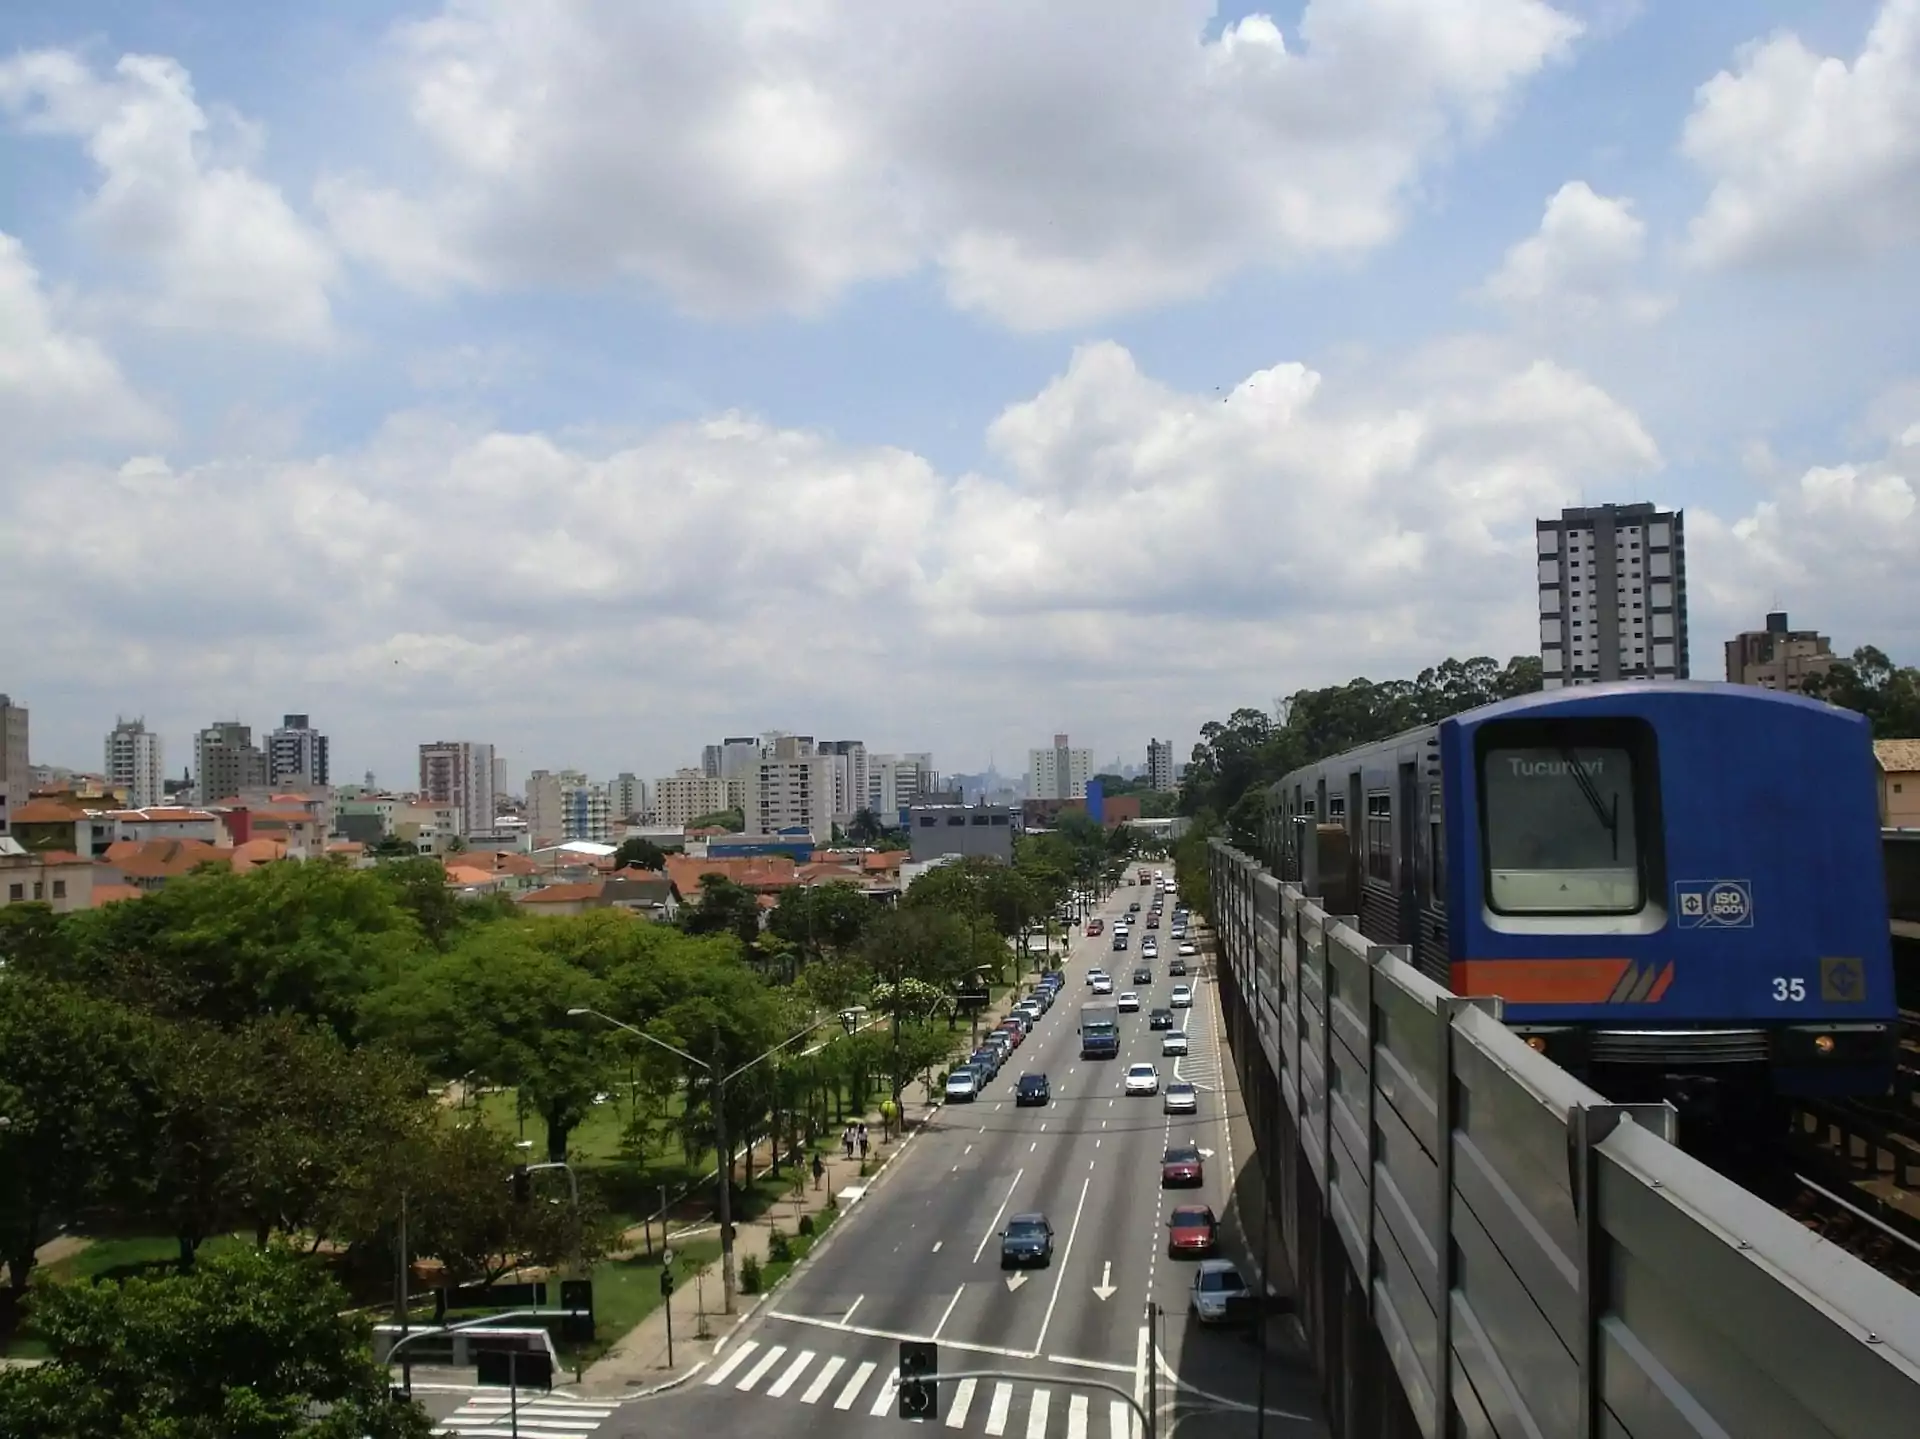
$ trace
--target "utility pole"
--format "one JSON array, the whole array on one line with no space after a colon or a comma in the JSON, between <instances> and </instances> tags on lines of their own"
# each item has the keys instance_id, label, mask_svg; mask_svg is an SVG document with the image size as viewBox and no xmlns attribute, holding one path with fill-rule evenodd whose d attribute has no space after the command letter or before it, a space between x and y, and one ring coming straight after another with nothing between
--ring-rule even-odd
<instances>
[{"instance_id":1,"label":"utility pole","mask_svg":"<svg viewBox=\"0 0 1920 1439\"><path fill-rule=\"evenodd\" d=\"M736 1286L731 1199L732 1159L726 1125L727 1073L720 1067L719 1034L716 1026L714 1055L715 1061L710 1071L713 1076L714 1125L718 1166L717 1214L721 1232L723 1300L723 1312L733 1314L736 1307Z\"/></svg>"}]
</instances>

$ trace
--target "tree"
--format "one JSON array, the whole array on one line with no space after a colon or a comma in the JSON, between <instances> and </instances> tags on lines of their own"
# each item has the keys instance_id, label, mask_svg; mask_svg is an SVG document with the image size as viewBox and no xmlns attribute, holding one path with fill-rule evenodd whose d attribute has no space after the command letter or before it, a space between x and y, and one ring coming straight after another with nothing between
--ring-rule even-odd
<instances>
[{"instance_id":1,"label":"tree","mask_svg":"<svg viewBox=\"0 0 1920 1439\"><path fill-rule=\"evenodd\" d=\"M570 1007L601 1008L602 986L585 970L542 948L532 925L493 925L470 933L453 949L420 962L390 986L367 999L369 1028L405 1046L445 1080L476 1074L496 1084L516 1087L546 1122L548 1159L564 1160L571 1131L586 1114L604 1079L605 1059L594 1032L568 1016Z\"/></svg>"},{"instance_id":2,"label":"tree","mask_svg":"<svg viewBox=\"0 0 1920 1439\"><path fill-rule=\"evenodd\" d=\"M744 831L745 823L744 810L737 808L711 812L694 818L688 825L688 829L702 829L715 828L735 833Z\"/></svg>"},{"instance_id":3,"label":"tree","mask_svg":"<svg viewBox=\"0 0 1920 1439\"><path fill-rule=\"evenodd\" d=\"M616 850L614 856L614 868L637 867L649 870L664 870L667 855L657 844L640 836L633 836L624 840Z\"/></svg>"},{"instance_id":4,"label":"tree","mask_svg":"<svg viewBox=\"0 0 1920 1439\"><path fill-rule=\"evenodd\" d=\"M1827 674L1808 676L1804 686L1805 695L1864 714L1876 739L1920 738L1920 669L1896 666L1884 653L1871 645L1856 649L1850 659L1836 661Z\"/></svg>"},{"instance_id":5,"label":"tree","mask_svg":"<svg viewBox=\"0 0 1920 1439\"><path fill-rule=\"evenodd\" d=\"M855 813L848 827L848 836L853 843L860 845L871 845L880 839L884 831L879 819L872 809L863 807Z\"/></svg>"},{"instance_id":6,"label":"tree","mask_svg":"<svg viewBox=\"0 0 1920 1439\"><path fill-rule=\"evenodd\" d=\"M537 1192L524 1202L516 1198L510 1178L522 1159L508 1136L481 1122L439 1126L428 1134L406 1176L410 1251L441 1260L449 1286L492 1282L521 1266L554 1266L577 1256L588 1262L604 1253L611 1237L607 1216L591 1178L580 1187L581 1208L576 1211L562 1175L557 1190Z\"/></svg>"},{"instance_id":7,"label":"tree","mask_svg":"<svg viewBox=\"0 0 1920 1439\"><path fill-rule=\"evenodd\" d=\"M769 918L768 929L788 944L800 949L812 962L826 949L841 953L857 943L874 918L876 906L856 885L841 880L824 884L791 886L783 892Z\"/></svg>"},{"instance_id":8,"label":"tree","mask_svg":"<svg viewBox=\"0 0 1920 1439\"><path fill-rule=\"evenodd\" d=\"M760 908L757 894L718 872L701 875L698 895L694 902L681 908L677 920L684 931L691 935L732 934L744 945L753 945L760 935Z\"/></svg>"},{"instance_id":9,"label":"tree","mask_svg":"<svg viewBox=\"0 0 1920 1439\"><path fill-rule=\"evenodd\" d=\"M277 1249L232 1252L211 1258L192 1272L101 1284L39 1285L32 1299L35 1324L53 1355L43 1366L0 1371L0 1433L67 1439L112 1435L146 1439L425 1439L433 1423L417 1405L391 1402L386 1371L371 1359L369 1319L348 1313L349 1298L312 1261Z\"/></svg>"},{"instance_id":10,"label":"tree","mask_svg":"<svg viewBox=\"0 0 1920 1439\"><path fill-rule=\"evenodd\" d=\"M132 1061L141 1041L139 1019L116 1004L24 974L0 978L0 1088L9 1124L0 1130L0 1256L8 1263L13 1303L24 1294L34 1267L36 1249L51 1236L55 1225L90 1204L114 1197L125 1176L125 1158L141 1128L141 1104Z\"/></svg>"},{"instance_id":11,"label":"tree","mask_svg":"<svg viewBox=\"0 0 1920 1439\"><path fill-rule=\"evenodd\" d=\"M398 903L414 918L426 940L436 948L445 948L466 921L479 917L479 911L462 903L448 883L447 870L438 860L415 853L401 858L384 860L372 871L393 888Z\"/></svg>"}]
</instances>

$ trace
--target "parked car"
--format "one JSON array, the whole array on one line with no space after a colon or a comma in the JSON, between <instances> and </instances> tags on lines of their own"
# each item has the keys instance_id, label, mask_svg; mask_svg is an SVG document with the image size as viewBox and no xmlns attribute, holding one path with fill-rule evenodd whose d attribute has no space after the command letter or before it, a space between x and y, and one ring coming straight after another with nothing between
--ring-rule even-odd
<instances>
[{"instance_id":1,"label":"parked car","mask_svg":"<svg viewBox=\"0 0 1920 1439\"><path fill-rule=\"evenodd\" d=\"M1026 1265L1045 1265L1050 1263L1053 1250L1053 1230L1045 1215L1037 1212L1013 1215L1009 1220L1006 1229L1002 1231L1001 1260L1003 1269Z\"/></svg>"},{"instance_id":2,"label":"parked car","mask_svg":"<svg viewBox=\"0 0 1920 1439\"><path fill-rule=\"evenodd\" d=\"M1130 1066L1126 1073L1124 1081L1124 1092L1126 1096L1152 1096L1158 1092L1159 1080L1157 1069L1151 1063L1140 1063Z\"/></svg>"},{"instance_id":3,"label":"parked car","mask_svg":"<svg viewBox=\"0 0 1920 1439\"><path fill-rule=\"evenodd\" d=\"M1191 1082L1175 1080L1167 1085L1164 1092L1163 1112L1169 1114L1190 1114L1197 1113L1197 1089Z\"/></svg>"},{"instance_id":4,"label":"parked car","mask_svg":"<svg viewBox=\"0 0 1920 1439\"><path fill-rule=\"evenodd\" d=\"M1037 1073L1026 1073L1021 1076L1016 1084L1015 1099L1017 1107L1034 1106L1046 1106L1050 1101L1050 1085L1046 1075Z\"/></svg>"},{"instance_id":5,"label":"parked car","mask_svg":"<svg viewBox=\"0 0 1920 1439\"><path fill-rule=\"evenodd\" d=\"M969 1056L967 1063L971 1066L985 1066L987 1071L986 1077L990 1079L996 1076L1001 1065L1000 1056L994 1047L983 1045Z\"/></svg>"},{"instance_id":6,"label":"parked car","mask_svg":"<svg viewBox=\"0 0 1920 1439\"><path fill-rule=\"evenodd\" d=\"M1216 1216L1208 1205L1180 1205L1174 1209L1168 1221L1168 1254L1170 1258L1205 1256L1212 1253L1217 1246L1218 1228Z\"/></svg>"},{"instance_id":7,"label":"parked car","mask_svg":"<svg viewBox=\"0 0 1920 1439\"><path fill-rule=\"evenodd\" d=\"M975 1072L968 1066L958 1066L948 1074L945 1086L945 1098L948 1103L971 1102L976 1099L978 1092L978 1084Z\"/></svg>"},{"instance_id":8,"label":"parked car","mask_svg":"<svg viewBox=\"0 0 1920 1439\"><path fill-rule=\"evenodd\" d=\"M1227 1324L1245 1320L1252 1315L1253 1293L1233 1263L1223 1259L1207 1259L1202 1262L1193 1278L1191 1306L1196 1319L1203 1324Z\"/></svg>"},{"instance_id":9,"label":"parked car","mask_svg":"<svg viewBox=\"0 0 1920 1439\"><path fill-rule=\"evenodd\" d=\"M1172 1008L1190 1008L1192 1004L1192 993L1191 986L1184 984L1174 986L1170 996L1169 1002Z\"/></svg>"}]
</instances>

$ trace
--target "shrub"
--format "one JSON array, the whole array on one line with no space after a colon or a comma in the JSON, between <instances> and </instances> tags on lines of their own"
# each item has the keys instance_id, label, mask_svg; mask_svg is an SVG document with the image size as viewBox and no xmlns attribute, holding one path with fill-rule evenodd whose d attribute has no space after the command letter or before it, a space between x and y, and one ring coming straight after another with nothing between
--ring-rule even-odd
<instances>
[{"instance_id":1,"label":"shrub","mask_svg":"<svg viewBox=\"0 0 1920 1439\"><path fill-rule=\"evenodd\" d=\"M763 1276L761 1264L757 1256L750 1254L744 1257L741 1264L739 1279L741 1292L749 1295L761 1293Z\"/></svg>"},{"instance_id":2,"label":"shrub","mask_svg":"<svg viewBox=\"0 0 1920 1439\"><path fill-rule=\"evenodd\" d=\"M768 1242L768 1257L771 1262L790 1262L794 1257L790 1238L784 1231L775 1228L770 1231Z\"/></svg>"},{"instance_id":3,"label":"shrub","mask_svg":"<svg viewBox=\"0 0 1920 1439\"><path fill-rule=\"evenodd\" d=\"M812 1236L815 1232L816 1226L812 1215L802 1215L798 1221L797 1227L799 1235Z\"/></svg>"}]
</instances>

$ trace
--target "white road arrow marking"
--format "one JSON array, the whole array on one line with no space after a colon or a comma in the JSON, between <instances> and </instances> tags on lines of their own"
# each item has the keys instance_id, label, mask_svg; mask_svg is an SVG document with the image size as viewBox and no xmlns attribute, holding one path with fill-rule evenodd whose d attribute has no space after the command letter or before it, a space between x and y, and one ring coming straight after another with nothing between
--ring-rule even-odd
<instances>
[{"instance_id":1,"label":"white road arrow marking","mask_svg":"<svg viewBox=\"0 0 1920 1439\"><path fill-rule=\"evenodd\" d=\"M1202 1147L1198 1151L1203 1158L1210 1160L1215 1156L1215 1151L1211 1149Z\"/></svg>"},{"instance_id":2,"label":"white road arrow marking","mask_svg":"<svg viewBox=\"0 0 1920 1439\"><path fill-rule=\"evenodd\" d=\"M1107 1301L1116 1290L1111 1283L1111 1261L1103 1264L1103 1275L1101 1284L1094 1287L1093 1291L1102 1302Z\"/></svg>"},{"instance_id":3,"label":"white road arrow marking","mask_svg":"<svg viewBox=\"0 0 1920 1439\"><path fill-rule=\"evenodd\" d=\"M1027 1280L1028 1276L1023 1272L1018 1272L1006 1278L1006 1283L1010 1292L1017 1291Z\"/></svg>"}]
</instances>

